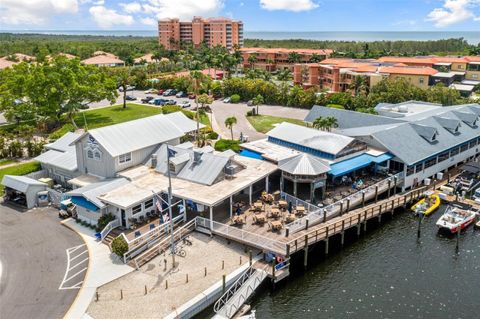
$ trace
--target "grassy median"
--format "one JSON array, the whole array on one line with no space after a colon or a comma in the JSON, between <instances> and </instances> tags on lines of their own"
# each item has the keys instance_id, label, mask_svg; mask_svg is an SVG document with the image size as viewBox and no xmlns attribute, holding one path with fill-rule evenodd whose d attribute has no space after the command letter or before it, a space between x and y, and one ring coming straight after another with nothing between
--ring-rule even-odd
<instances>
[{"instance_id":1,"label":"grassy median","mask_svg":"<svg viewBox=\"0 0 480 319\"><path fill-rule=\"evenodd\" d=\"M279 117L264 115L257 115L253 116L247 116L247 118L250 123L255 129L257 131L262 133L266 133L275 127L275 125L284 122L288 122L294 124L305 126L306 124L301 120Z\"/></svg>"}]
</instances>

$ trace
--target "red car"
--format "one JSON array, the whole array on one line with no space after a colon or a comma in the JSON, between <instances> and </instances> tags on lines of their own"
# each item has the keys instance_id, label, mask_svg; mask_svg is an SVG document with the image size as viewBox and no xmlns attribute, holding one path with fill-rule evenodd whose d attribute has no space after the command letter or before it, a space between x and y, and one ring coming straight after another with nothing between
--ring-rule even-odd
<instances>
[{"instance_id":1,"label":"red car","mask_svg":"<svg viewBox=\"0 0 480 319\"><path fill-rule=\"evenodd\" d=\"M188 96L189 99L195 99L196 97L197 96L193 93L189 93Z\"/></svg>"},{"instance_id":2,"label":"red car","mask_svg":"<svg viewBox=\"0 0 480 319\"><path fill-rule=\"evenodd\" d=\"M165 90L164 89L160 89L160 91L159 89L157 94L159 95L163 95L163 94Z\"/></svg>"}]
</instances>

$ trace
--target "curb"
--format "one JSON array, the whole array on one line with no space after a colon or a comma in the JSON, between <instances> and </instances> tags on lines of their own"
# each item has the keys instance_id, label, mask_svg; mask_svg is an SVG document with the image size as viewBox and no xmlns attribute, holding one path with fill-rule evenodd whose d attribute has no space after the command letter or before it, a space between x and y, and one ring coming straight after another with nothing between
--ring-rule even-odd
<instances>
[{"instance_id":1,"label":"curb","mask_svg":"<svg viewBox=\"0 0 480 319\"><path fill-rule=\"evenodd\" d=\"M79 235L80 236L87 247L88 252L89 256L88 266L82 285L77 294L74 300L65 314L63 318L64 319L69 319L70 313L73 311L81 293L85 287L86 279L90 272L91 266L91 260L90 255L91 257L91 251L89 246L80 233L70 226L65 223L73 218L70 217L60 222L62 225L68 228Z\"/></svg>"}]
</instances>

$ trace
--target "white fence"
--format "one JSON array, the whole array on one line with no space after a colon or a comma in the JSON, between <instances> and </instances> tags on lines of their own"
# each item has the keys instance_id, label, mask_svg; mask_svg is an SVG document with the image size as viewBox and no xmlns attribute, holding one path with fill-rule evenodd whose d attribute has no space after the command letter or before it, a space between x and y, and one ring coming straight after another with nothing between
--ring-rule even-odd
<instances>
[{"instance_id":1,"label":"white fence","mask_svg":"<svg viewBox=\"0 0 480 319\"><path fill-rule=\"evenodd\" d=\"M311 226L335 217L340 214L341 210L346 210L347 201L351 208L359 204L363 201L371 200L375 195L376 191L378 191L378 195L388 189L390 183L390 188L393 188L401 182L403 177L403 172L390 176L383 180L332 204L322 208L315 209L305 216L287 225L286 228L288 228L290 235L306 228L308 219L308 225Z\"/></svg>"},{"instance_id":2,"label":"white fence","mask_svg":"<svg viewBox=\"0 0 480 319\"><path fill-rule=\"evenodd\" d=\"M120 220L116 219L108 223L100 233L100 239L102 240L106 238L106 237L110 232L112 230L115 228L119 227L121 224Z\"/></svg>"}]
</instances>

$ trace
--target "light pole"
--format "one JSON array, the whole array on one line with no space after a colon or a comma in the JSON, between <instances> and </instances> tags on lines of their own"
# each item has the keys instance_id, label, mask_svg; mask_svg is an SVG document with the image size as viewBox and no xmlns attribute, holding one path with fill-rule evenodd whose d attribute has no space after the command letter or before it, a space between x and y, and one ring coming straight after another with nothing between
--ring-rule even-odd
<instances>
[{"instance_id":1,"label":"light pole","mask_svg":"<svg viewBox=\"0 0 480 319\"><path fill-rule=\"evenodd\" d=\"M175 268L176 264L175 263L175 256L176 252L175 251L174 230L173 218L172 214L171 199L172 195L171 176L169 164L170 164L170 156L173 156L177 153L173 150L170 150L168 144L166 148L167 150L167 165L168 187L168 201L169 219L170 223L171 239L171 244L172 264L172 268Z\"/></svg>"}]
</instances>

